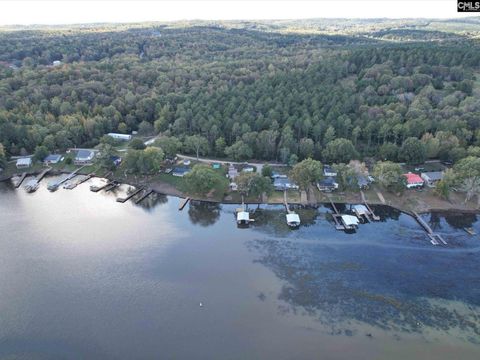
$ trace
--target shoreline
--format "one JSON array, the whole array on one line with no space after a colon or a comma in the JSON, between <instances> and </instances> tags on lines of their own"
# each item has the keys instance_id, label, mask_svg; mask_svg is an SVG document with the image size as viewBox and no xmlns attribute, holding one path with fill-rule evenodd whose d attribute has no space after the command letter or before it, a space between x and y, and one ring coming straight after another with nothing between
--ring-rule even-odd
<instances>
[{"instance_id":1,"label":"shoreline","mask_svg":"<svg viewBox=\"0 0 480 360\"><path fill-rule=\"evenodd\" d=\"M104 176L96 175L92 177L102 178L135 187L148 187L156 193L167 196L171 196L179 198L184 198L189 197L191 200L205 202L230 205L241 204L240 202L234 200L230 201L225 199L220 200L188 195L180 191L168 183L152 183L146 185L142 183L116 177L108 173ZM472 214L480 214L480 209L472 209L454 205L450 203L451 207L440 207L430 206L417 210L408 209L397 204L389 203L383 203L379 200L368 200L368 205L377 205L388 206L402 212L413 216L413 211L420 214L431 213ZM302 207L316 207L330 202L328 201L317 201L305 203L295 201L287 202L291 205ZM283 200L269 201L250 200L245 203L255 205L284 205ZM346 199L342 200L336 199L332 202L339 204L345 204L362 203L351 199ZM55 169L50 172L50 175L57 176L61 174L70 174L72 171L58 170ZM5 182L11 180L13 176L19 174L13 174L12 176L0 178L0 182ZM39 173L36 171L31 172L27 172L27 176L33 176ZM350 192L348 195L359 195L359 193ZM79 171L78 175L87 175Z\"/></svg>"}]
</instances>

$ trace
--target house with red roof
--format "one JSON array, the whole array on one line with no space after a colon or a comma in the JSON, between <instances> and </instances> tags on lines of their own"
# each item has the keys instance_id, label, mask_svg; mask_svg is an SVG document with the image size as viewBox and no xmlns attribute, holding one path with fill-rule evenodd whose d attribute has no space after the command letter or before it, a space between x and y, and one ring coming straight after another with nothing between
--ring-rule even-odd
<instances>
[{"instance_id":1,"label":"house with red roof","mask_svg":"<svg viewBox=\"0 0 480 360\"><path fill-rule=\"evenodd\" d=\"M409 189L415 188L419 188L424 186L424 180L418 175L410 172L402 175L407 179L407 183L406 187Z\"/></svg>"}]
</instances>

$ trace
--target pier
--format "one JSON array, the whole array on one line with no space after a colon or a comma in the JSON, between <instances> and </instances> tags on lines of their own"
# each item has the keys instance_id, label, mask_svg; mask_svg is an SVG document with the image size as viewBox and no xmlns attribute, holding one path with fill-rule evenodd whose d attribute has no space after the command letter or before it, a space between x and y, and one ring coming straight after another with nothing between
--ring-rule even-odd
<instances>
[{"instance_id":1,"label":"pier","mask_svg":"<svg viewBox=\"0 0 480 360\"><path fill-rule=\"evenodd\" d=\"M138 188L140 189L137 189L130 194L128 195L124 198L117 198L116 201L121 203L125 203L126 202L136 195L142 191L143 191L143 188Z\"/></svg>"},{"instance_id":2,"label":"pier","mask_svg":"<svg viewBox=\"0 0 480 360\"><path fill-rule=\"evenodd\" d=\"M301 223L299 215L293 211L290 210L287 199L287 191L285 188L284 193L284 204L287 213L286 216L287 225L292 228L296 228L300 226Z\"/></svg>"},{"instance_id":3,"label":"pier","mask_svg":"<svg viewBox=\"0 0 480 360\"><path fill-rule=\"evenodd\" d=\"M418 213L414 212L413 211L413 216L416 220L424 229L427 233L427 235L430 239L430 242L434 245L438 245L440 242L447 246L447 243L440 234L435 233L427 223L422 219Z\"/></svg>"},{"instance_id":4,"label":"pier","mask_svg":"<svg viewBox=\"0 0 480 360\"><path fill-rule=\"evenodd\" d=\"M371 222L370 218L374 221L379 221L380 219L380 217L375 214L369 205L366 199L365 195L363 191L361 191L361 195L363 203L368 212L366 215L367 219Z\"/></svg>"},{"instance_id":5,"label":"pier","mask_svg":"<svg viewBox=\"0 0 480 360\"><path fill-rule=\"evenodd\" d=\"M15 188L19 188L25 179L27 175L26 171L25 173L24 171L21 176L20 176L18 180L15 184Z\"/></svg>"},{"instance_id":6,"label":"pier","mask_svg":"<svg viewBox=\"0 0 480 360\"><path fill-rule=\"evenodd\" d=\"M145 190L145 193L139 198L134 202L137 204L139 204L141 202L151 194L155 191L150 189L149 190Z\"/></svg>"},{"instance_id":7,"label":"pier","mask_svg":"<svg viewBox=\"0 0 480 360\"><path fill-rule=\"evenodd\" d=\"M179 211L183 210L183 209L187 204L190 200L190 198L188 197L184 199L180 202L178 209Z\"/></svg>"}]
</instances>

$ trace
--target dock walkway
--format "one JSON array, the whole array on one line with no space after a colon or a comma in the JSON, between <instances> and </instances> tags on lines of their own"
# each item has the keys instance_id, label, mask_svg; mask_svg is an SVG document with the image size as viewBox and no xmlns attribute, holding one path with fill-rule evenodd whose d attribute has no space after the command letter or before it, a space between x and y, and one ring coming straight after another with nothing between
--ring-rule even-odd
<instances>
[{"instance_id":1,"label":"dock walkway","mask_svg":"<svg viewBox=\"0 0 480 360\"><path fill-rule=\"evenodd\" d=\"M27 172L23 172L19 179L18 180L15 184L15 188L19 188L25 179L27 175Z\"/></svg>"},{"instance_id":2,"label":"dock walkway","mask_svg":"<svg viewBox=\"0 0 480 360\"><path fill-rule=\"evenodd\" d=\"M128 195L124 198L117 198L116 201L121 203L125 203L126 202L136 195L142 191L144 191L143 190L142 186L141 188L135 190L135 191Z\"/></svg>"},{"instance_id":3,"label":"dock walkway","mask_svg":"<svg viewBox=\"0 0 480 360\"><path fill-rule=\"evenodd\" d=\"M141 202L151 194L155 191L153 190L149 189L147 190L146 190L144 194L134 202L137 204L139 204Z\"/></svg>"},{"instance_id":4,"label":"dock walkway","mask_svg":"<svg viewBox=\"0 0 480 360\"><path fill-rule=\"evenodd\" d=\"M370 217L371 217L373 221L379 221L380 219L380 217L375 214L369 205L366 199L365 195L363 191L361 191L361 194L362 200L369 213L367 216L368 216L368 220L370 221Z\"/></svg>"},{"instance_id":5,"label":"dock walkway","mask_svg":"<svg viewBox=\"0 0 480 360\"><path fill-rule=\"evenodd\" d=\"M414 211L413 214L414 217L420 225L424 228L427 233L427 235L430 239L430 242L434 245L438 245L439 241L445 245L447 245L447 243L440 234L435 233L427 223L422 219L418 213Z\"/></svg>"},{"instance_id":6,"label":"dock walkway","mask_svg":"<svg viewBox=\"0 0 480 360\"><path fill-rule=\"evenodd\" d=\"M180 202L178 210L180 211L183 210L183 209L187 204L190 200L190 198L188 197L184 199Z\"/></svg>"}]
</instances>

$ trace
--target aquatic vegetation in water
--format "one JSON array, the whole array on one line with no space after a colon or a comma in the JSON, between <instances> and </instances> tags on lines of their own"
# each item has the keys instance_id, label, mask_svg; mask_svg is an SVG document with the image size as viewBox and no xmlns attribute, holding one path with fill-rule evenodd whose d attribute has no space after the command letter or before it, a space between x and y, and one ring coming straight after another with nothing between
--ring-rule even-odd
<instances>
[{"instance_id":1,"label":"aquatic vegetation in water","mask_svg":"<svg viewBox=\"0 0 480 360\"><path fill-rule=\"evenodd\" d=\"M463 251L456 249L429 252L425 250L417 252L415 248L396 248L365 246L346 246L336 247L328 244L288 241L279 241L275 239L262 239L249 242L249 247L259 253L258 262L268 267L285 283L278 297L288 305L282 307L282 312L303 313L313 316L326 325L331 325L352 320L383 329L398 332L423 333L425 329L434 329L441 332L460 331L463 338L470 342L480 334L480 318L477 314L480 309L480 284L478 278L479 256L472 256L467 250ZM454 302L460 302L463 306L456 306Z\"/></svg>"}]
</instances>

